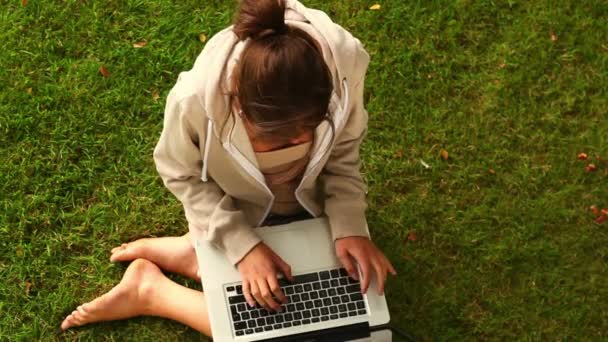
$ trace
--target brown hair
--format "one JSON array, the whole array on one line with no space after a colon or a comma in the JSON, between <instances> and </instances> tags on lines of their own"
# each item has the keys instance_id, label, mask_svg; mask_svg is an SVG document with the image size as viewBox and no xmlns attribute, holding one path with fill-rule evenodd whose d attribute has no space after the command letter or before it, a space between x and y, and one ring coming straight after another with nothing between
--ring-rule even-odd
<instances>
[{"instance_id":1,"label":"brown hair","mask_svg":"<svg viewBox=\"0 0 608 342\"><path fill-rule=\"evenodd\" d=\"M286 141L293 138L303 131L313 129L323 121L328 119L327 112L333 87L331 74L324 60L320 49L315 40L302 30L286 25L284 20L285 4L283 0L241 0L240 5L235 17L233 31L241 41L249 39L232 74L229 93L235 98L244 118L253 126L255 137L277 141Z\"/></svg>"}]
</instances>

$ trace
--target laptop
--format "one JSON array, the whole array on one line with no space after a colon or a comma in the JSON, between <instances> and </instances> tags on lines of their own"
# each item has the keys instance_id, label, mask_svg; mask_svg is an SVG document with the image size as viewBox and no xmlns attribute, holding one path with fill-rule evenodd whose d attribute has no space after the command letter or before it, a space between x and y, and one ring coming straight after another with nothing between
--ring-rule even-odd
<instances>
[{"instance_id":1,"label":"laptop","mask_svg":"<svg viewBox=\"0 0 608 342\"><path fill-rule=\"evenodd\" d=\"M375 276L371 281L367 294L361 294L359 282L349 278L336 256L327 219L322 217L269 227L256 228L263 241L291 266L294 281L290 283L285 279L280 279L281 288L288 299L288 303L282 305L283 312L279 313L268 311L258 305L254 309L248 306L242 293L240 273L215 246L207 241L196 241L196 250L208 311L214 341L371 341L384 342L392 341L391 332L387 325L390 319L385 297L378 295Z\"/></svg>"}]
</instances>

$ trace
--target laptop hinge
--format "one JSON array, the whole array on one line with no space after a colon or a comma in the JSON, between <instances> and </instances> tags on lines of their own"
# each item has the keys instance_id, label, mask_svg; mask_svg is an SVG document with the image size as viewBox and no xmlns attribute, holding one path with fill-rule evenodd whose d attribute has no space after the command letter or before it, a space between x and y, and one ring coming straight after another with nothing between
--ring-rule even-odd
<instances>
[{"instance_id":1,"label":"laptop hinge","mask_svg":"<svg viewBox=\"0 0 608 342\"><path fill-rule=\"evenodd\" d=\"M368 322L365 322L343 326L313 331L291 335L259 340L255 341L280 342L284 341L295 342L341 342L354 340L363 338L370 337L370 327Z\"/></svg>"}]
</instances>

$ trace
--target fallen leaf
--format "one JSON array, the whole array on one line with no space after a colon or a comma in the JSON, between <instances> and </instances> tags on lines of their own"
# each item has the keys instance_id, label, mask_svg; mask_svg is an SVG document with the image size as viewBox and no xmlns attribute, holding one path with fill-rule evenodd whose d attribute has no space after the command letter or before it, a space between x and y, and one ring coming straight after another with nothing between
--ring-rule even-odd
<instances>
[{"instance_id":1,"label":"fallen leaf","mask_svg":"<svg viewBox=\"0 0 608 342\"><path fill-rule=\"evenodd\" d=\"M405 155L404 154L403 150L399 149L401 150L397 150L394 155L395 158L401 158Z\"/></svg>"},{"instance_id":2,"label":"fallen leaf","mask_svg":"<svg viewBox=\"0 0 608 342\"><path fill-rule=\"evenodd\" d=\"M596 217L601 215L601 214L598 208L594 205L593 205L589 208L591 211Z\"/></svg>"},{"instance_id":3,"label":"fallen leaf","mask_svg":"<svg viewBox=\"0 0 608 342\"><path fill-rule=\"evenodd\" d=\"M373 5L368 9L373 10L379 10L381 7L381 5L376 3L376 4Z\"/></svg>"},{"instance_id":4,"label":"fallen leaf","mask_svg":"<svg viewBox=\"0 0 608 342\"><path fill-rule=\"evenodd\" d=\"M30 87L31 88L27 88L26 91L27 93L31 95L33 91L34 90Z\"/></svg>"},{"instance_id":5,"label":"fallen leaf","mask_svg":"<svg viewBox=\"0 0 608 342\"><path fill-rule=\"evenodd\" d=\"M23 257L24 253L23 248L21 246L17 246L16 249L16 255L19 257Z\"/></svg>"},{"instance_id":6,"label":"fallen leaf","mask_svg":"<svg viewBox=\"0 0 608 342\"><path fill-rule=\"evenodd\" d=\"M598 217L595 221L595 223L600 224L602 224L608 217L608 215L602 215Z\"/></svg>"},{"instance_id":7,"label":"fallen leaf","mask_svg":"<svg viewBox=\"0 0 608 342\"><path fill-rule=\"evenodd\" d=\"M28 281L26 281L25 284L25 291L26 295L29 295L31 289L33 285L34 284Z\"/></svg>"},{"instance_id":8,"label":"fallen leaf","mask_svg":"<svg viewBox=\"0 0 608 342\"><path fill-rule=\"evenodd\" d=\"M22 0L21 3L23 7L27 6L28 4L28 0Z\"/></svg>"},{"instance_id":9,"label":"fallen leaf","mask_svg":"<svg viewBox=\"0 0 608 342\"><path fill-rule=\"evenodd\" d=\"M601 214L604 215L608 216L608 209L603 208L601 211Z\"/></svg>"},{"instance_id":10,"label":"fallen leaf","mask_svg":"<svg viewBox=\"0 0 608 342\"><path fill-rule=\"evenodd\" d=\"M420 159L420 163L426 168L424 169L429 169L432 167L424 161L425 160Z\"/></svg>"},{"instance_id":11,"label":"fallen leaf","mask_svg":"<svg viewBox=\"0 0 608 342\"><path fill-rule=\"evenodd\" d=\"M109 77L109 73L106 67L105 66L101 66L99 70L99 71L102 75L104 77Z\"/></svg>"},{"instance_id":12,"label":"fallen leaf","mask_svg":"<svg viewBox=\"0 0 608 342\"><path fill-rule=\"evenodd\" d=\"M133 47L136 48L141 48L147 45L147 42L145 41L139 41L141 42L137 42L133 44Z\"/></svg>"},{"instance_id":13,"label":"fallen leaf","mask_svg":"<svg viewBox=\"0 0 608 342\"><path fill-rule=\"evenodd\" d=\"M550 40L554 42L558 40L556 39L558 39L556 34L553 32L551 32L550 35Z\"/></svg>"},{"instance_id":14,"label":"fallen leaf","mask_svg":"<svg viewBox=\"0 0 608 342\"><path fill-rule=\"evenodd\" d=\"M157 89L154 89L152 93L152 99L155 101L157 101L160 97L159 93Z\"/></svg>"},{"instance_id":15,"label":"fallen leaf","mask_svg":"<svg viewBox=\"0 0 608 342\"><path fill-rule=\"evenodd\" d=\"M488 171L490 174L494 174L497 172L493 169L489 169Z\"/></svg>"},{"instance_id":16,"label":"fallen leaf","mask_svg":"<svg viewBox=\"0 0 608 342\"><path fill-rule=\"evenodd\" d=\"M595 172L597 169L596 165L592 163L591 163L586 166L586 171L589 172Z\"/></svg>"},{"instance_id":17,"label":"fallen leaf","mask_svg":"<svg viewBox=\"0 0 608 342\"><path fill-rule=\"evenodd\" d=\"M449 155L447 151L444 149L442 149L440 153L442 159L444 160L448 160Z\"/></svg>"},{"instance_id":18,"label":"fallen leaf","mask_svg":"<svg viewBox=\"0 0 608 342\"><path fill-rule=\"evenodd\" d=\"M578 160L585 160L589 157L588 156L586 153L582 152L578 154Z\"/></svg>"},{"instance_id":19,"label":"fallen leaf","mask_svg":"<svg viewBox=\"0 0 608 342\"><path fill-rule=\"evenodd\" d=\"M498 67L500 69L502 69L506 67L506 63L503 62L499 64Z\"/></svg>"},{"instance_id":20,"label":"fallen leaf","mask_svg":"<svg viewBox=\"0 0 608 342\"><path fill-rule=\"evenodd\" d=\"M207 39L207 37L204 33L200 33L198 37L200 42L203 43L205 43Z\"/></svg>"},{"instance_id":21,"label":"fallen leaf","mask_svg":"<svg viewBox=\"0 0 608 342\"><path fill-rule=\"evenodd\" d=\"M413 231L408 232L407 239L409 241L415 242L417 239L416 231L415 230L411 230Z\"/></svg>"}]
</instances>

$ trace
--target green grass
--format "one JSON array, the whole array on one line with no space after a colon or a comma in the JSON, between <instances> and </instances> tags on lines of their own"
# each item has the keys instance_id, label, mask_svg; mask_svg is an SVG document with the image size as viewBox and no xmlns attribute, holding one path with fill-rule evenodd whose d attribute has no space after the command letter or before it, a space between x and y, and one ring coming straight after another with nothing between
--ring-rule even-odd
<instances>
[{"instance_id":1,"label":"green grass","mask_svg":"<svg viewBox=\"0 0 608 342\"><path fill-rule=\"evenodd\" d=\"M596 154L608 160L608 4L604 1L381 1L381 10L369 11L373 1L304 1L308 5L324 10L363 41L372 57L366 81L366 99L370 117L369 132L362 151L365 177L369 184L369 224L375 239L398 268L399 275L389 281L387 292L394 324L424 340L595 340L608 339L608 223L594 225L588 206L608 207L608 162L597 162ZM126 266L108 263L109 250L119 243L140 237L183 234L187 226L179 203L163 187L153 165L152 150L160 134L164 99L181 71L189 69L203 46L197 34L212 35L229 24L235 3L219 1L31 1L23 8L18 0L0 2L0 261L0 340L205 340L199 334L179 324L151 317L93 325L56 336L54 332L66 312L111 288L120 278ZM599 167L595 173L584 172L586 163L575 158L583 150ZM145 39L149 44L137 50L131 44ZM105 79L98 71L104 65L111 74ZM446 162L439 155L443 148L450 153ZM415 231L415 242L406 238ZM420 159L432 166L424 169Z\"/></svg>"}]
</instances>

